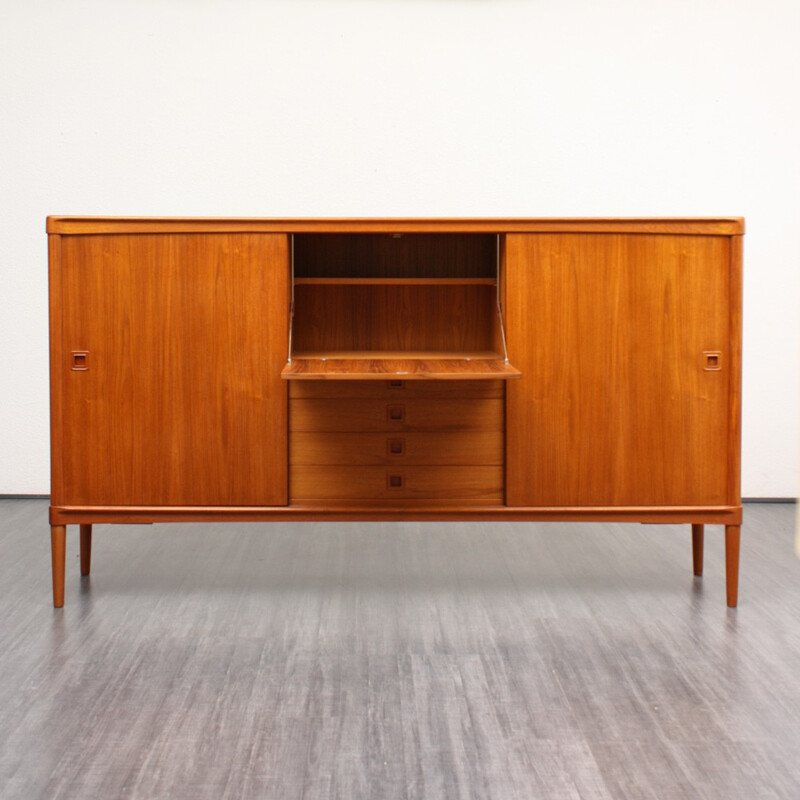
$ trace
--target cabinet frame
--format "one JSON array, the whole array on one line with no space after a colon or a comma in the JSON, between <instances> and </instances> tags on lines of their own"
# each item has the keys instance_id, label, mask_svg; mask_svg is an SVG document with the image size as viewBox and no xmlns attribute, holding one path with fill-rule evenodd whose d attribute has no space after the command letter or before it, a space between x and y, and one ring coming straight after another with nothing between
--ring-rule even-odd
<instances>
[{"instance_id":1,"label":"cabinet frame","mask_svg":"<svg viewBox=\"0 0 800 800\"><path fill-rule=\"evenodd\" d=\"M52 501L49 512L52 540L54 605L63 606L64 582L64 543L67 525L81 526L82 574L89 574L92 524L198 521L412 520L561 521L620 521L646 523L691 523L694 573L702 574L703 525L710 524L725 525L727 594L728 606L737 605L739 536L742 514L740 487L741 394L742 252L743 219L738 217L701 218L577 219L340 219L334 218L304 219L144 218L51 216L47 220L50 267L50 341ZM269 233L289 236L295 233L489 233L503 238L506 233L604 233L719 236L730 238L729 289L730 343L724 366L729 371L730 393L727 414L728 445L726 453L729 480L726 505L561 506L547 507L438 505L432 501L416 507L390 505L311 507L299 505L273 506L136 506L71 504L64 494L63 445L61 425L64 409L64 365L68 352L62 335L59 303L64 289L60 270L62 237L103 234L246 233ZM500 297L502 306L505 283L501 273ZM514 435L512 420L505 435Z\"/></svg>"}]
</instances>

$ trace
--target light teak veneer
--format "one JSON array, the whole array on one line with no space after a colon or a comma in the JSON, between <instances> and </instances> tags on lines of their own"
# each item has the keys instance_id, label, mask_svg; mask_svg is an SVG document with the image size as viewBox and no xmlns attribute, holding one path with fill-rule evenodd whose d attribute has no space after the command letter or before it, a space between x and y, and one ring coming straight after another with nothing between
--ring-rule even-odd
<instances>
[{"instance_id":1,"label":"light teak veneer","mask_svg":"<svg viewBox=\"0 0 800 800\"><path fill-rule=\"evenodd\" d=\"M725 525L727 605L737 605L740 517L741 219L173 219L49 217L52 481L51 509L54 603L63 605L66 525L80 525L81 574L89 574L93 523L201 520L608 520L691 524L693 570L702 575L704 524Z\"/></svg>"}]
</instances>

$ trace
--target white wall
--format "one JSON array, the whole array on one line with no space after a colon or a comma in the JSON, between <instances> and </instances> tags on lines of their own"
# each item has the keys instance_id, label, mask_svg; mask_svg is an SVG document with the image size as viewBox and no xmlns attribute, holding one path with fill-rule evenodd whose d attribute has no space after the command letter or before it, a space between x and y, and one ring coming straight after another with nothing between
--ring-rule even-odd
<instances>
[{"instance_id":1,"label":"white wall","mask_svg":"<svg viewBox=\"0 0 800 800\"><path fill-rule=\"evenodd\" d=\"M52 213L117 215L746 215L743 493L747 496L792 496L796 492L800 358L798 248L794 240L800 221L799 3L795 0L669 0L516 0L26 0L0 0L0 248L2 363L0 394L0 493L46 493L49 488L45 214Z\"/></svg>"}]
</instances>

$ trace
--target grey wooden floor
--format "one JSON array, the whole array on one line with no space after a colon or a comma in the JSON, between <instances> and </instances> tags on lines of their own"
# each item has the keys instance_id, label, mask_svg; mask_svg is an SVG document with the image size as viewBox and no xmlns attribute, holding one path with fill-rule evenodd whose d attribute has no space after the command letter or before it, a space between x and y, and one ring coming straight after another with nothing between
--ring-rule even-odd
<instances>
[{"instance_id":1,"label":"grey wooden floor","mask_svg":"<svg viewBox=\"0 0 800 800\"><path fill-rule=\"evenodd\" d=\"M77 529L69 528L66 608L51 608L47 501L8 500L0 502L0 797L5 798L192 798L344 798L615 798L800 798L800 564L793 555L794 505L746 506L739 610L725 609L722 528L706 528L706 577L692 578L689 527L600 524L287 524L96 526L92 578L79 578Z\"/></svg>"}]
</instances>

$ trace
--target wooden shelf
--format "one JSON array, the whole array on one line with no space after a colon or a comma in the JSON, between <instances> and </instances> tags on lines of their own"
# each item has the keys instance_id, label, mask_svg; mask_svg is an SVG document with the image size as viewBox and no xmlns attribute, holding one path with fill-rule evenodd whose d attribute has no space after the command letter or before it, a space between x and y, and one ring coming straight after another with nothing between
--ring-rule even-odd
<instances>
[{"instance_id":1,"label":"wooden shelf","mask_svg":"<svg viewBox=\"0 0 800 800\"><path fill-rule=\"evenodd\" d=\"M431 352L340 351L325 353L296 353L282 370L281 378L293 380L381 380L392 379L413 380L465 380L512 379L521 377L520 371L506 362L500 354L488 352L469 353Z\"/></svg>"},{"instance_id":2,"label":"wooden shelf","mask_svg":"<svg viewBox=\"0 0 800 800\"><path fill-rule=\"evenodd\" d=\"M412 285L416 286L433 285L481 285L494 286L496 282L495 278L429 278L407 277L386 278L320 277L295 277L294 281L295 285Z\"/></svg>"}]
</instances>

